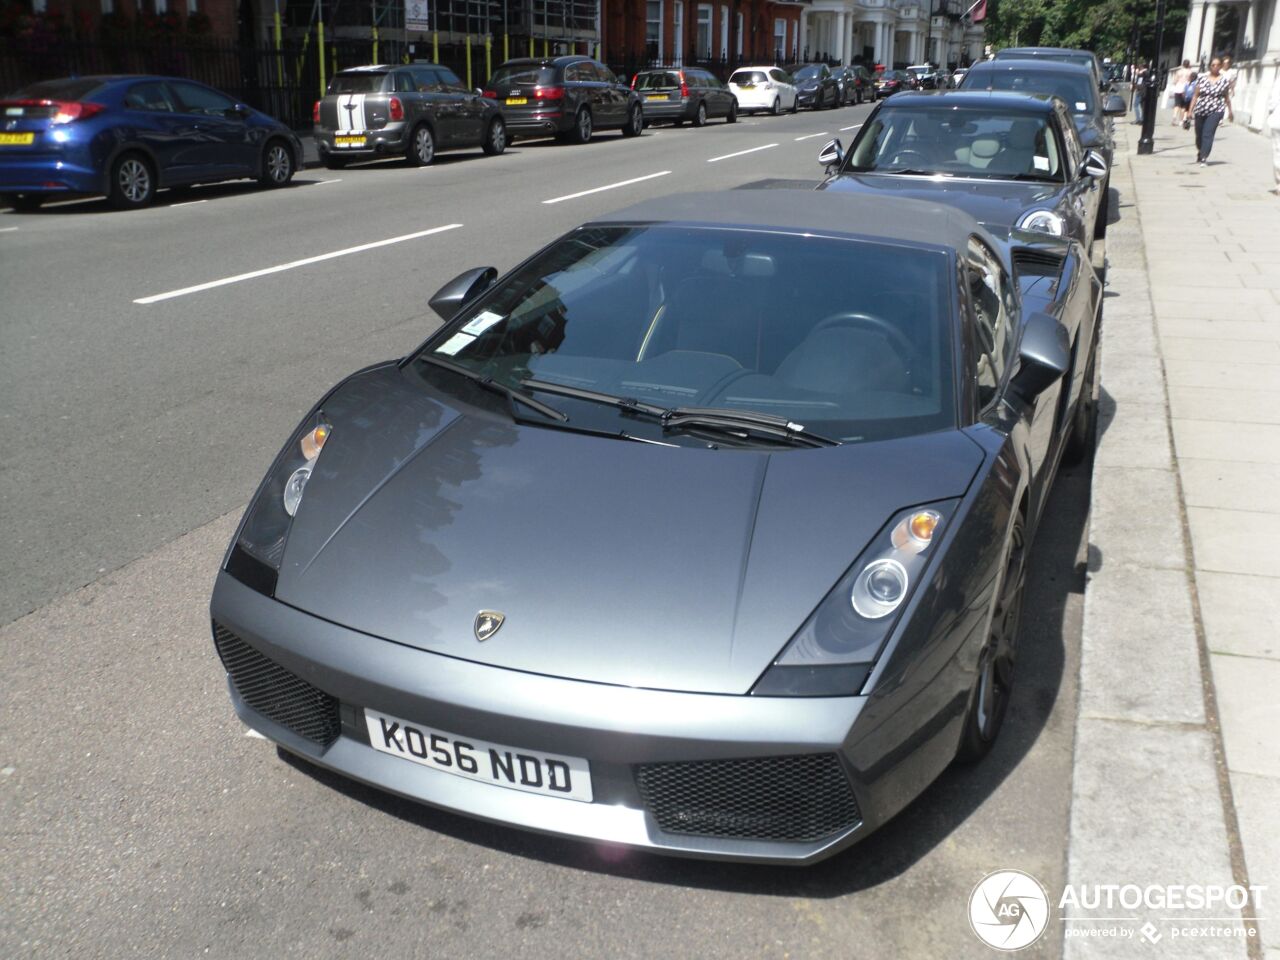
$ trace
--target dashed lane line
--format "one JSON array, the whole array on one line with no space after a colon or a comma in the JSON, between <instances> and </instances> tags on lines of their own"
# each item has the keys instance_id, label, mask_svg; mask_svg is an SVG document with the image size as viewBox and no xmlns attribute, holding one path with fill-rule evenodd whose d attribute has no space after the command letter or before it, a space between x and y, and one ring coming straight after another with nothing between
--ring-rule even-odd
<instances>
[{"instance_id":1,"label":"dashed lane line","mask_svg":"<svg viewBox=\"0 0 1280 960\"><path fill-rule=\"evenodd\" d=\"M779 145L778 143L771 143L765 145L759 146L736 152L720 156L709 158L706 162L711 163L746 155L775 147Z\"/></svg>"},{"instance_id":2,"label":"dashed lane line","mask_svg":"<svg viewBox=\"0 0 1280 960\"><path fill-rule=\"evenodd\" d=\"M659 172L618 182L597 187L567 195L541 201L545 205L554 204L613 189L620 188L671 174L670 169Z\"/></svg>"},{"instance_id":3,"label":"dashed lane line","mask_svg":"<svg viewBox=\"0 0 1280 960\"><path fill-rule=\"evenodd\" d=\"M806 140L829 135L825 130L821 132L814 133L794 138L795 143Z\"/></svg>"}]
</instances>

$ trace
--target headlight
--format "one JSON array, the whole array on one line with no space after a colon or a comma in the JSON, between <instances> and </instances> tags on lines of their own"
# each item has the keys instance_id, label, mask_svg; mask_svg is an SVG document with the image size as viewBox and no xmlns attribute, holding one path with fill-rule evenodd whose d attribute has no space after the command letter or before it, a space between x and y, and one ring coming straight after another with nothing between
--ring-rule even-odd
<instances>
[{"instance_id":1,"label":"headlight","mask_svg":"<svg viewBox=\"0 0 1280 960\"><path fill-rule=\"evenodd\" d=\"M1019 220L1016 226L1025 230L1043 233L1055 236L1064 236L1065 225L1063 218L1055 212L1047 210L1036 210L1023 215Z\"/></svg>"},{"instance_id":2,"label":"headlight","mask_svg":"<svg viewBox=\"0 0 1280 960\"><path fill-rule=\"evenodd\" d=\"M307 483L332 429L320 412L306 420L279 455L249 509L227 564L227 570L236 578L262 592L273 596L276 576L280 567L289 530L302 501Z\"/></svg>"},{"instance_id":3,"label":"headlight","mask_svg":"<svg viewBox=\"0 0 1280 960\"><path fill-rule=\"evenodd\" d=\"M922 579L947 519L955 510L957 499L906 509L892 518L814 611L751 691L753 695L782 696L848 696L858 693L913 590Z\"/></svg>"}]
</instances>

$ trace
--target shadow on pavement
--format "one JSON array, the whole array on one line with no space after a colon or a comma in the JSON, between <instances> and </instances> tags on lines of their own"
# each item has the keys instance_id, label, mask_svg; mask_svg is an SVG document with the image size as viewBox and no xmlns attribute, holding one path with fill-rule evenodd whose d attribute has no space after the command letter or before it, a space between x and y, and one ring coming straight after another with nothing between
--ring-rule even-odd
<instances>
[{"instance_id":1,"label":"shadow on pavement","mask_svg":"<svg viewBox=\"0 0 1280 960\"><path fill-rule=\"evenodd\" d=\"M876 886L897 877L948 839L987 799L1019 765L1043 732L1062 690L1068 643L1077 645L1078 635L1068 635L1067 606L1071 594L1083 594L1087 563L1077 560L1089 506L1091 462L1061 471L1045 509L1028 572L1023 618L1020 631L1018 674L1006 722L994 750L974 766L953 765L903 812L867 839L831 859L807 869L678 859L621 848L544 836L477 821L388 794L317 767L280 749L278 753L285 762L321 783L379 811L450 837L507 854L581 870L663 884L789 897L833 898ZM1074 704L1064 706L1065 722L1074 727Z\"/></svg>"}]
</instances>

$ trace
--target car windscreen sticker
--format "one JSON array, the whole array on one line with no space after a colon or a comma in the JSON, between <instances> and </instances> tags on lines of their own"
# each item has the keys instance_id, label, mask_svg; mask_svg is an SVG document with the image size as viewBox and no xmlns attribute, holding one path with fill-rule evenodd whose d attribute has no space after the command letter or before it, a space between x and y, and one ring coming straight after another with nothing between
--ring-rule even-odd
<instances>
[{"instance_id":1,"label":"car windscreen sticker","mask_svg":"<svg viewBox=\"0 0 1280 960\"><path fill-rule=\"evenodd\" d=\"M1036 170L1041 171L1048 171L1050 168L1049 160L1047 157L1039 156L1035 156L1033 159L1033 164Z\"/></svg>"},{"instance_id":2,"label":"car windscreen sticker","mask_svg":"<svg viewBox=\"0 0 1280 960\"><path fill-rule=\"evenodd\" d=\"M505 318L501 315L487 310L480 313L461 328L462 332L477 336Z\"/></svg>"},{"instance_id":3,"label":"car windscreen sticker","mask_svg":"<svg viewBox=\"0 0 1280 960\"><path fill-rule=\"evenodd\" d=\"M1076 111L1083 111L1087 110L1087 103L1080 101L1075 102L1075 107Z\"/></svg>"},{"instance_id":4,"label":"car windscreen sticker","mask_svg":"<svg viewBox=\"0 0 1280 960\"><path fill-rule=\"evenodd\" d=\"M434 352L451 356L456 354L475 340L475 336L463 332L459 332L437 348Z\"/></svg>"}]
</instances>

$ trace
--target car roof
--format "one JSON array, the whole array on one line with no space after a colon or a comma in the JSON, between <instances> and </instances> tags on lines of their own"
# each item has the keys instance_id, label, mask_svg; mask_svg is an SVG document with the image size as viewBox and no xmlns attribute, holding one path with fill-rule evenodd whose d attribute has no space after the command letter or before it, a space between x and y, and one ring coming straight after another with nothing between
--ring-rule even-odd
<instances>
[{"instance_id":1,"label":"car roof","mask_svg":"<svg viewBox=\"0 0 1280 960\"><path fill-rule=\"evenodd\" d=\"M993 106L1035 114L1046 114L1052 112L1054 96L1048 94L1001 91L960 91L911 91L895 95L879 109L925 108L942 106L959 108L968 107L989 107Z\"/></svg>"},{"instance_id":2,"label":"car roof","mask_svg":"<svg viewBox=\"0 0 1280 960\"><path fill-rule=\"evenodd\" d=\"M1077 54L1090 56L1096 60L1097 56L1094 52L1076 48L1046 47L1008 47L996 52L998 58L1002 53L1010 56L1019 55L1044 56L1048 55Z\"/></svg>"},{"instance_id":3,"label":"car roof","mask_svg":"<svg viewBox=\"0 0 1280 960\"><path fill-rule=\"evenodd\" d=\"M740 71L763 71L773 69L782 69L776 64L761 64L757 65L743 65L735 68L733 72L736 73Z\"/></svg>"},{"instance_id":4,"label":"car roof","mask_svg":"<svg viewBox=\"0 0 1280 960\"><path fill-rule=\"evenodd\" d=\"M394 64L371 64L345 68L337 72L340 74L345 74L367 72L385 72L393 69L400 65ZM416 63L410 65L430 65L434 66L436 64Z\"/></svg>"},{"instance_id":5,"label":"car roof","mask_svg":"<svg viewBox=\"0 0 1280 960\"><path fill-rule=\"evenodd\" d=\"M970 69L973 73L1025 69L1045 73L1092 75L1092 69L1084 64L1040 58L1019 59L1010 57L998 60L985 61L973 65Z\"/></svg>"},{"instance_id":6,"label":"car roof","mask_svg":"<svg viewBox=\"0 0 1280 960\"><path fill-rule=\"evenodd\" d=\"M798 189L741 189L730 191L676 194L650 200L591 219L590 224L625 223L658 223L747 227L789 232L812 232L938 248L962 249L972 234L987 236L987 232L969 215L953 207L932 201L854 194L837 194Z\"/></svg>"},{"instance_id":7,"label":"car roof","mask_svg":"<svg viewBox=\"0 0 1280 960\"><path fill-rule=\"evenodd\" d=\"M561 66L580 61L594 61L591 57L583 55L564 55L553 57L515 58L502 62L498 67L535 65L544 66Z\"/></svg>"}]
</instances>

